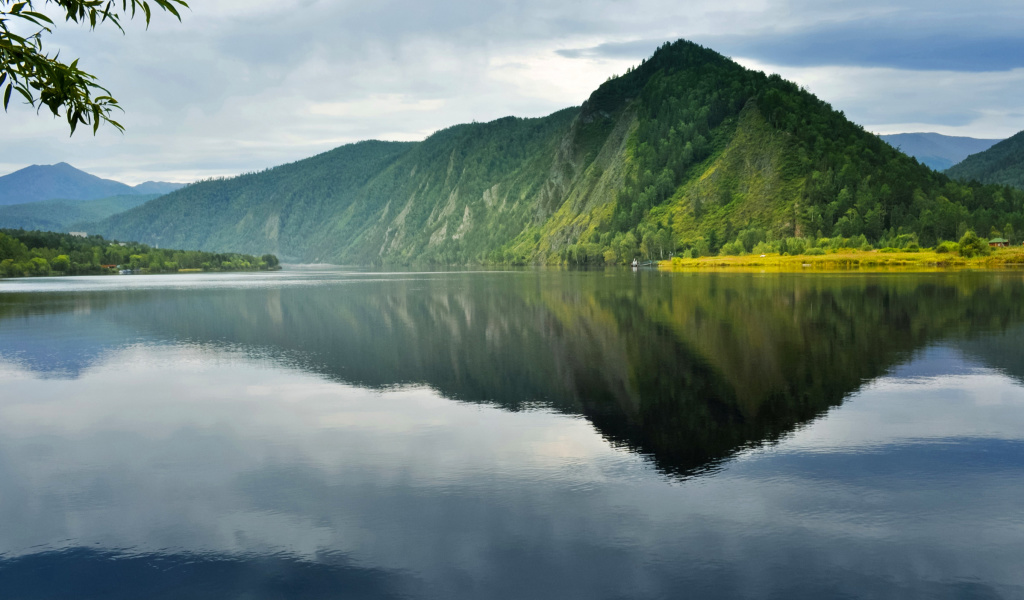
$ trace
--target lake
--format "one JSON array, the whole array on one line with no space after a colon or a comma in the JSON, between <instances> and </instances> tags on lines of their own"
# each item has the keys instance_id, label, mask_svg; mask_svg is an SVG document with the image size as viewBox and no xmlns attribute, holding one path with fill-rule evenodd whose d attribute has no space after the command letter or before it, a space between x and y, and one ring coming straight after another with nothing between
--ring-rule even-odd
<instances>
[{"instance_id":1,"label":"lake","mask_svg":"<svg viewBox=\"0 0 1024 600\"><path fill-rule=\"evenodd\" d=\"M913 274L670 274L653 271L370 272L299 268L272 273L0 280L0 597L13 599L526 598L1024 598L1024 273L1019 271Z\"/></svg>"}]
</instances>

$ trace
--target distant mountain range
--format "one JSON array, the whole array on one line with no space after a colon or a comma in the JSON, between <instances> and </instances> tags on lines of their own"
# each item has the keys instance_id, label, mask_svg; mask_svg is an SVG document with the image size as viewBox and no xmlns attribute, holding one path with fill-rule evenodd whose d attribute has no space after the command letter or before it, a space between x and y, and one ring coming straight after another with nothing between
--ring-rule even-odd
<instances>
[{"instance_id":1,"label":"distant mountain range","mask_svg":"<svg viewBox=\"0 0 1024 600\"><path fill-rule=\"evenodd\" d=\"M134 194L154 194L161 195L166 194L181 188L187 184L169 182L149 181L145 182L132 187Z\"/></svg>"},{"instance_id":2,"label":"distant mountain range","mask_svg":"<svg viewBox=\"0 0 1024 600\"><path fill-rule=\"evenodd\" d=\"M949 169L947 173L950 177L963 181L976 181L986 184L1008 185L1024 189L1024 130L1011 137L993 146L984 152L970 156L962 162Z\"/></svg>"},{"instance_id":3,"label":"distant mountain range","mask_svg":"<svg viewBox=\"0 0 1024 600\"><path fill-rule=\"evenodd\" d=\"M103 179L80 170L66 163L62 162L54 165L33 165L0 177L0 206L52 200L68 200L72 201L91 200L120 196L143 194L165 194L180 188L185 184L162 182L147 182L134 186L107 179Z\"/></svg>"},{"instance_id":4,"label":"distant mountain range","mask_svg":"<svg viewBox=\"0 0 1024 600\"><path fill-rule=\"evenodd\" d=\"M916 158L920 162L938 171L943 171L964 160L970 155L985 151L1002 140L996 139L981 139L966 137L947 136L936 133L902 133L878 136L886 142L905 153Z\"/></svg>"}]
</instances>

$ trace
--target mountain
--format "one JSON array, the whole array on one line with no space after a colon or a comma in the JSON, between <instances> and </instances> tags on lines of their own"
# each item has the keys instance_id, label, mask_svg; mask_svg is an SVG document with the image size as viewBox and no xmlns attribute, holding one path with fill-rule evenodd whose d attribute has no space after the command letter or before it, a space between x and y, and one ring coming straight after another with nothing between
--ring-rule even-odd
<instances>
[{"instance_id":1,"label":"mountain","mask_svg":"<svg viewBox=\"0 0 1024 600\"><path fill-rule=\"evenodd\" d=\"M89 224L143 204L162 195L152 193L116 196L91 200L51 200L0 206L0 228L65 232L75 230L89 231Z\"/></svg>"},{"instance_id":2,"label":"mountain","mask_svg":"<svg viewBox=\"0 0 1024 600\"><path fill-rule=\"evenodd\" d=\"M54 165L33 165L0 177L0 205L7 205L59 199L64 200L89 200L135 194L164 194L179 188L184 184L157 182L147 182L134 187L113 180L103 179L80 170L66 163L62 162Z\"/></svg>"},{"instance_id":3,"label":"mountain","mask_svg":"<svg viewBox=\"0 0 1024 600\"><path fill-rule=\"evenodd\" d=\"M971 156L948 170L947 174L951 177L963 181L977 181L987 184L1009 185L1024 190L1024 130L982 152Z\"/></svg>"},{"instance_id":4,"label":"mountain","mask_svg":"<svg viewBox=\"0 0 1024 600\"><path fill-rule=\"evenodd\" d=\"M970 155L982 152L1002 140L996 139L981 139L966 137L947 136L936 133L903 133L878 136L894 147L915 158L922 163L937 171L943 171L962 161Z\"/></svg>"},{"instance_id":5,"label":"mountain","mask_svg":"<svg viewBox=\"0 0 1024 600\"><path fill-rule=\"evenodd\" d=\"M66 163L62 162L55 165L33 165L7 175L0 177L0 205L18 204L53 199L86 200L134 193L131 187L119 182L100 178L77 169Z\"/></svg>"},{"instance_id":6,"label":"mountain","mask_svg":"<svg viewBox=\"0 0 1024 600\"><path fill-rule=\"evenodd\" d=\"M94 230L107 236L167 246L278 255L289 260L350 264L419 263L461 264L476 263L620 263L638 256L658 258L672 253L709 254L737 244L748 252L758 241L835 236L886 245L900 235L917 234L923 246L955 237L966 227L982 231L1013 221L1024 227L1024 193L956 184L905 155L790 81L745 68L711 50L683 40L662 46L638 67L601 85L582 106L565 109L543 118L506 118L451 127L415 143L365 141L255 174L197 183L100 222Z\"/></svg>"},{"instance_id":7,"label":"mountain","mask_svg":"<svg viewBox=\"0 0 1024 600\"><path fill-rule=\"evenodd\" d=\"M163 195L184 187L187 184L169 182L147 181L146 182L133 186L133 193L138 194L152 194Z\"/></svg>"}]
</instances>

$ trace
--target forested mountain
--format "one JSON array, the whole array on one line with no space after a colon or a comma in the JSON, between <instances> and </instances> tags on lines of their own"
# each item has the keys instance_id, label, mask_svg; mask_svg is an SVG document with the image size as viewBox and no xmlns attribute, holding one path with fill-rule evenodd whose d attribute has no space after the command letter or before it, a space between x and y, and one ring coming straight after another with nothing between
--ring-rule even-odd
<instances>
[{"instance_id":1,"label":"forested mountain","mask_svg":"<svg viewBox=\"0 0 1024 600\"><path fill-rule=\"evenodd\" d=\"M970 155L984 151L1002 140L996 139L982 139L966 137L948 136L936 133L902 133L878 136L891 145L937 171L943 171L962 161Z\"/></svg>"},{"instance_id":2,"label":"forested mountain","mask_svg":"<svg viewBox=\"0 0 1024 600\"><path fill-rule=\"evenodd\" d=\"M182 184L162 182L147 182L134 187L113 180L103 179L80 170L64 162L53 165L33 165L0 177L0 205L22 204L26 203L51 200L90 200L123 195L146 194L163 194L182 187Z\"/></svg>"},{"instance_id":3,"label":"forested mountain","mask_svg":"<svg viewBox=\"0 0 1024 600\"><path fill-rule=\"evenodd\" d=\"M162 194L153 193L117 196L92 200L71 201L67 200L53 200L0 206L0 228L52 231L57 232L65 232L73 230L87 230L90 222L95 222L137 206L160 196Z\"/></svg>"},{"instance_id":4,"label":"forested mountain","mask_svg":"<svg viewBox=\"0 0 1024 600\"><path fill-rule=\"evenodd\" d=\"M948 170L949 176L962 181L976 181L987 184L1009 185L1024 190L1024 130L1011 137L993 146L985 152L973 155Z\"/></svg>"},{"instance_id":5,"label":"forested mountain","mask_svg":"<svg viewBox=\"0 0 1024 600\"><path fill-rule=\"evenodd\" d=\"M959 185L901 153L793 83L744 68L721 55L688 41L666 44L636 68L601 85L583 105L537 119L508 118L447 128L418 143L365 142L342 147L303 161L232 179L200 182L109 219L93 228L106 235L168 246L276 254L291 260L363 264L400 263L617 263L639 256L658 258L673 252L704 255L724 249L750 251L758 242L832 236L880 244L916 236L923 246L957 238L970 227L984 234L1008 226L1024 232L1024 193L1003 187Z\"/></svg>"}]
</instances>

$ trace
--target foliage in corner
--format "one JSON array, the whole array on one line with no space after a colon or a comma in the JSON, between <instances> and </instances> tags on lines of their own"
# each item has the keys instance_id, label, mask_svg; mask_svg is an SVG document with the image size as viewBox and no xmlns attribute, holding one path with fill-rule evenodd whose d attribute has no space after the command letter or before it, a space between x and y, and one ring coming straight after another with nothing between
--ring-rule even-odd
<instances>
[{"instance_id":1,"label":"foliage in corner","mask_svg":"<svg viewBox=\"0 0 1024 600\"><path fill-rule=\"evenodd\" d=\"M123 126L111 118L112 110L121 108L107 89L98 83L96 77L78 67L78 58L69 63L61 61L58 53L51 55L43 49L43 35L52 33L55 26L53 19L35 9L33 0L0 0L0 91L3 95L3 105L6 112L14 91L39 111L45 106L57 117L63 108L72 136L79 124L92 126L94 135L103 121L123 132ZM148 28L154 7L170 13L180 20L179 8L187 8L188 4L183 0L46 0L45 4L56 4L64 16L65 21L88 25L91 30L100 24L109 23L123 32L122 19L131 19L141 10ZM16 23L32 32L25 35L17 33Z\"/></svg>"}]
</instances>

